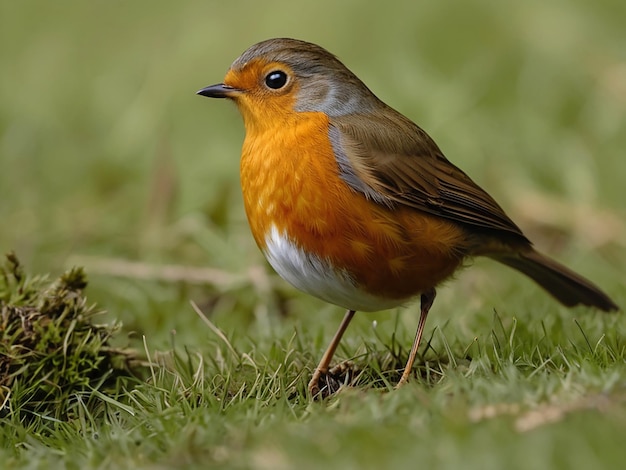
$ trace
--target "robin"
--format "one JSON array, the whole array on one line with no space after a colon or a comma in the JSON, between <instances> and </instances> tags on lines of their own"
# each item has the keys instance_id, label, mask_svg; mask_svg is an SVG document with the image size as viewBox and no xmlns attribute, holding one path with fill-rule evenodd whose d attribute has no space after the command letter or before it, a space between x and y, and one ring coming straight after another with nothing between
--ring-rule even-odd
<instances>
[{"instance_id":1,"label":"robin","mask_svg":"<svg viewBox=\"0 0 626 470\"><path fill-rule=\"evenodd\" d=\"M467 258L484 255L526 274L565 306L586 305L605 311L618 310L617 305L593 283L539 252L491 196L446 157L424 130L377 98L341 61L320 46L299 40L282 38L263 41L250 47L230 66L223 83L202 88L197 94L213 98L227 98L235 102L243 117L246 133L241 156L240 176L246 213L255 241L277 274L300 290L348 310L308 385L311 395L317 396L339 342L356 311L377 311L402 305L420 295L421 313L415 339L397 388L408 380L423 333L425 322L436 295L436 287L462 266Z\"/></svg>"}]
</instances>

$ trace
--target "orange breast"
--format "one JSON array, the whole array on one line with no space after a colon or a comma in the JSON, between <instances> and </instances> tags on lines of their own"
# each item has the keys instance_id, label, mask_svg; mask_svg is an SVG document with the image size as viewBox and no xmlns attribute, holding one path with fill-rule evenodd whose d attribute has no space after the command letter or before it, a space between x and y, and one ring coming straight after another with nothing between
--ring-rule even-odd
<instances>
[{"instance_id":1,"label":"orange breast","mask_svg":"<svg viewBox=\"0 0 626 470\"><path fill-rule=\"evenodd\" d=\"M329 123L326 115L319 113L294 113L278 125L261 130L248 129L243 147L241 165L241 181L246 211L253 235L260 248L265 252L268 236L273 228L287 237L303 251L314 254L337 269L347 273L360 289L375 296L402 301L438 284L453 273L463 260L466 243L462 229L450 222L406 207L389 208L376 204L350 188L339 176L339 170L328 135Z\"/></svg>"}]
</instances>

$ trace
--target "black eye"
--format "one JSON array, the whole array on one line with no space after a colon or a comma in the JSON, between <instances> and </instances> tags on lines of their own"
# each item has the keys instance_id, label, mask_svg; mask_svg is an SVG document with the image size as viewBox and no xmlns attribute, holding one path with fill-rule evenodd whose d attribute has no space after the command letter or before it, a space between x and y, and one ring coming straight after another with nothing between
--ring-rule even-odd
<instances>
[{"instance_id":1,"label":"black eye","mask_svg":"<svg viewBox=\"0 0 626 470\"><path fill-rule=\"evenodd\" d=\"M269 88L274 89L279 89L283 87L286 83L288 78L286 73L282 71L271 71L265 78L265 83Z\"/></svg>"}]
</instances>

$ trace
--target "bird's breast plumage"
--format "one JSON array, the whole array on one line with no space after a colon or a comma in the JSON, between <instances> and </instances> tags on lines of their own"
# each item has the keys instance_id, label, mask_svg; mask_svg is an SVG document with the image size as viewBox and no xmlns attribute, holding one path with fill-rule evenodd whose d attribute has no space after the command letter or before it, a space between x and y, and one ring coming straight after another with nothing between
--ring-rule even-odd
<instances>
[{"instance_id":1,"label":"bird's breast plumage","mask_svg":"<svg viewBox=\"0 0 626 470\"><path fill-rule=\"evenodd\" d=\"M464 254L454 248L462 245L463 231L449 222L402 206L391 208L377 203L351 188L341 177L339 165L329 138L329 119L324 113L300 112L262 129L248 126L242 152L241 179L245 208L253 236L270 263L282 277L303 291L347 308L362 310L377 310L402 303L449 276L461 263Z\"/></svg>"}]
</instances>

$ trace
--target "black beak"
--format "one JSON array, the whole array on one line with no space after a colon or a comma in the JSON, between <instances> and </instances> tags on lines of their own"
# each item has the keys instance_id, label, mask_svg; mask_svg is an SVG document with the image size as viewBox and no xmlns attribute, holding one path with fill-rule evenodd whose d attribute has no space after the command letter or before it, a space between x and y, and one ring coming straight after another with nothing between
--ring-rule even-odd
<instances>
[{"instance_id":1,"label":"black beak","mask_svg":"<svg viewBox=\"0 0 626 470\"><path fill-rule=\"evenodd\" d=\"M221 83L205 87L197 92L197 94L207 97L214 98L227 98L231 97L240 91L237 89Z\"/></svg>"}]
</instances>

